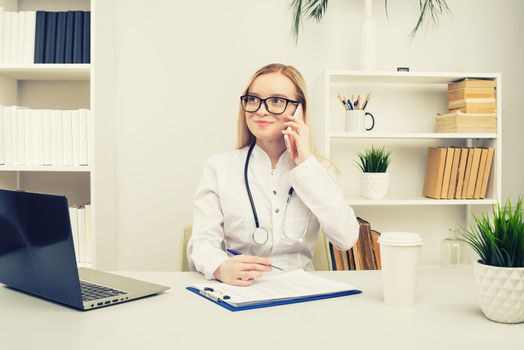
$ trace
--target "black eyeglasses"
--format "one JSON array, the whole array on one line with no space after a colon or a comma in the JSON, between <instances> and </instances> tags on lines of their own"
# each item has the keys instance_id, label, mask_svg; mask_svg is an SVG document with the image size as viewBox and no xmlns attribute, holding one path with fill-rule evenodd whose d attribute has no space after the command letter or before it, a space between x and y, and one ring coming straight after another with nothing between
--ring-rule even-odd
<instances>
[{"instance_id":1,"label":"black eyeglasses","mask_svg":"<svg viewBox=\"0 0 524 350\"><path fill-rule=\"evenodd\" d=\"M298 106L299 101L292 100L287 98L274 96L275 97L269 97L265 99L262 99L256 96L250 95L245 95L240 97L242 107L244 111L252 113L258 111L263 103L264 103L266 109L269 113L277 115L284 113L289 103L293 104Z\"/></svg>"}]
</instances>

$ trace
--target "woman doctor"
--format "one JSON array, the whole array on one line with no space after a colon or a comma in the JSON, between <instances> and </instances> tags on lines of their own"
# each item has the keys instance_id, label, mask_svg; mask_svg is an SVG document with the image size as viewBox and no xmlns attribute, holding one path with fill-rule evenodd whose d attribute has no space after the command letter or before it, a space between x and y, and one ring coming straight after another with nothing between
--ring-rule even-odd
<instances>
[{"instance_id":1,"label":"woman doctor","mask_svg":"<svg viewBox=\"0 0 524 350\"><path fill-rule=\"evenodd\" d=\"M294 67L280 64L271 64L261 68L254 74L240 99L237 149L213 156L207 161L194 201L194 211L193 230L187 251L190 267L203 273L206 279L217 279L223 282L240 286L247 286L264 273L272 270L271 264L287 271L297 269L313 270L312 257L320 226L332 244L343 250L351 249L358 237L359 225L352 209L345 200L341 190L330 177L311 151L308 123L309 115L306 84L301 74ZM230 257L223 247L243 253ZM286 134L292 152L286 151Z\"/></svg>"}]
</instances>

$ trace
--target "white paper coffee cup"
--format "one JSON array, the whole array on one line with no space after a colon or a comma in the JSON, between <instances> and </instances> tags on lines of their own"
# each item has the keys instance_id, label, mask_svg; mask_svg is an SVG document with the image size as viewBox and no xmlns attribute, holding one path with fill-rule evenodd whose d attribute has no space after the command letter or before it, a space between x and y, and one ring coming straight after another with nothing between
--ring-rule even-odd
<instances>
[{"instance_id":1,"label":"white paper coffee cup","mask_svg":"<svg viewBox=\"0 0 524 350\"><path fill-rule=\"evenodd\" d=\"M422 238L417 233L403 232L385 232L379 237L381 259L384 301L385 305L407 307L415 304L416 294L417 275L421 245L423 244Z\"/></svg>"}]
</instances>

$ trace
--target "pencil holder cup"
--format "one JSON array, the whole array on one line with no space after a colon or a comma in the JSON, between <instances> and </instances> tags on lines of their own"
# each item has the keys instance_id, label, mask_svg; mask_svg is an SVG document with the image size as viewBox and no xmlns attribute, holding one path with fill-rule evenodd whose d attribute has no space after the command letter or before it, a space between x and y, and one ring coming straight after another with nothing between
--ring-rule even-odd
<instances>
[{"instance_id":1,"label":"pencil holder cup","mask_svg":"<svg viewBox=\"0 0 524 350\"><path fill-rule=\"evenodd\" d=\"M346 132L361 132L368 131L372 130L375 124L374 116L370 113L363 110L346 110L345 114L346 124ZM366 126L366 122L365 120L368 115L371 119L371 125L368 129Z\"/></svg>"}]
</instances>

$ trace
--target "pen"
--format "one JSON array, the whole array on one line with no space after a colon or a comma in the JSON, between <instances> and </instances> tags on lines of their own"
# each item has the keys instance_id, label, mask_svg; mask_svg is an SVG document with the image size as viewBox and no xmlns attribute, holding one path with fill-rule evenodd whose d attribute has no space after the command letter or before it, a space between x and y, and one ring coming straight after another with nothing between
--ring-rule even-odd
<instances>
[{"instance_id":1,"label":"pen","mask_svg":"<svg viewBox=\"0 0 524 350\"><path fill-rule=\"evenodd\" d=\"M233 249L226 249L226 251L236 256L238 255L242 255L242 253ZM277 269L281 271L285 271L281 268L277 267L273 265L268 265L271 267L275 269Z\"/></svg>"}]
</instances>

